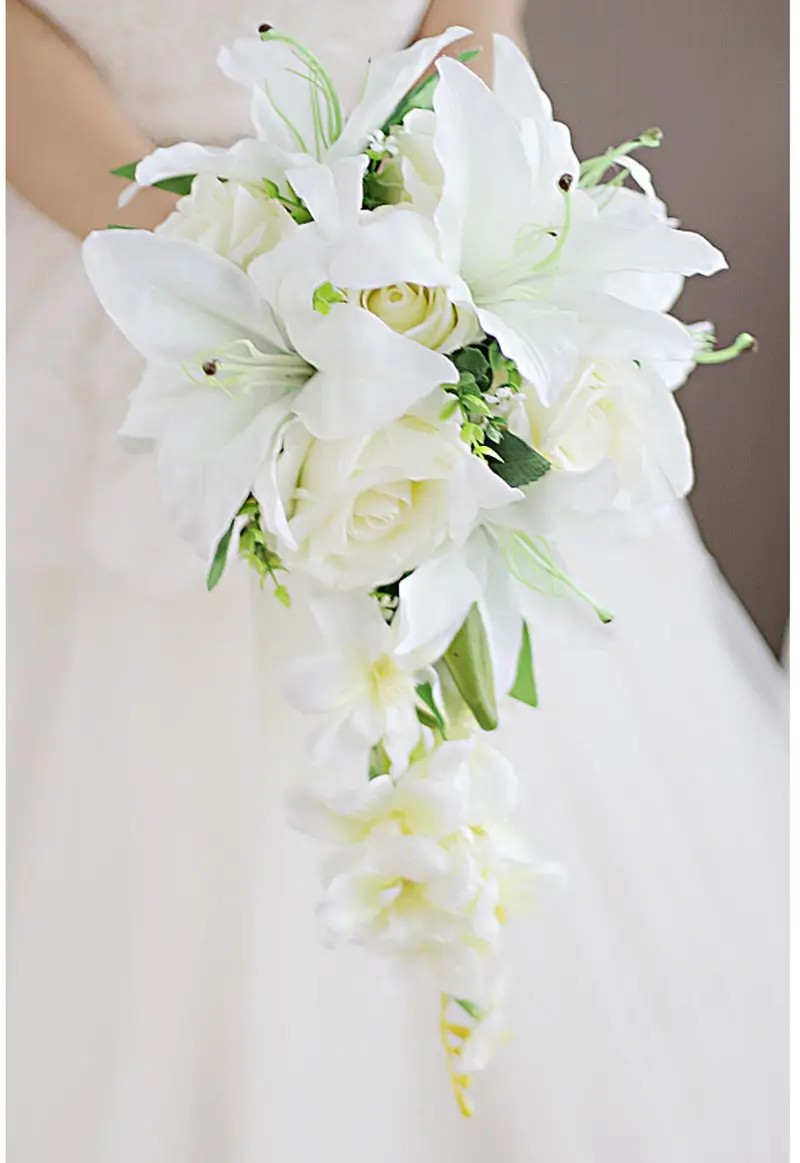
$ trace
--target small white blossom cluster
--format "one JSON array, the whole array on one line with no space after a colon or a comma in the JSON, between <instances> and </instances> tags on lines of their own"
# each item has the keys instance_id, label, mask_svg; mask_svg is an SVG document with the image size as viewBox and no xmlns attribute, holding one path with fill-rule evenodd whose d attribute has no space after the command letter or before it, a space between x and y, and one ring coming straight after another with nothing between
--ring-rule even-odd
<instances>
[{"instance_id":1,"label":"small white blossom cluster","mask_svg":"<svg viewBox=\"0 0 800 1163\"><path fill-rule=\"evenodd\" d=\"M481 740L444 742L400 771L393 770L346 792L307 791L294 798L293 817L297 827L341 847L324 867L323 922L331 935L343 941L368 944L410 963L416 960L440 990L451 995L482 999L486 997L486 963L495 955L505 920L527 904L545 872L510 826L518 799L517 779L507 760Z\"/></svg>"},{"instance_id":2,"label":"small white blossom cluster","mask_svg":"<svg viewBox=\"0 0 800 1163\"><path fill-rule=\"evenodd\" d=\"M721 271L726 260L705 238L677 229L634 151L658 145L657 130L582 163L520 49L497 36L492 88L444 51L469 33L458 27L371 63L358 104L346 113L325 67L303 45L267 26L219 54L219 66L250 95L254 134L224 149L187 142L154 151L134 168L138 185L185 186L185 196L157 232L111 230L90 236L84 250L87 271L104 308L148 362L122 428L126 438L156 446L166 512L209 567L208 588L217 585L230 558L244 558L287 606L295 573L311 584L325 651L293 665L285 687L291 704L317 719L310 749L314 791L299 796L293 812L298 825L340 846L325 868L322 916L332 936L381 948L406 965L425 964L444 993L444 1040L462 1110L466 1074L484 1064L502 1021L488 996L502 928L546 872L512 830L518 795L516 775L482 735L498 726L506 696L538 706L532 643L584 604L606 625L612 616L573 581L557 547L567 534L610 538L618 528L642 530L692 484L691 451L674 393L697 362L724 362L753 344L749 335L716 352L709 324L688 327L669 314L687 276Z\"/></svg>"}]
</instances>

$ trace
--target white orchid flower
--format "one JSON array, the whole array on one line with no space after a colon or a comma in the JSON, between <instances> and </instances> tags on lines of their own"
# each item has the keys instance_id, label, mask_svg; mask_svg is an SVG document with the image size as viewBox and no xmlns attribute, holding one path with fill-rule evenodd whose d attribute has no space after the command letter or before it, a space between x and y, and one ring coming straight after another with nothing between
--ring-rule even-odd
<instances>
[{"instance_id":1,"label":"white orchid flower","mask_svg":"<svg viewBox=\"0 0 800 1163\"><path fill-rule=\"evenodd\" d=\"M323 724L312 749L313 761L320 765L335 759L346 767L367 772L370 749L380 742L393 765L401 769L408 765L410 754L419 741L421 730L416 710L419 701L415 686L433 678L429 668L441 653L436 642L411 654L396 655L397 627L387 624L376 601L362 593L320 596L311 605L326 642L326 653L298 659L290 666L284 688L290 704L303 713L324 716Z\"/></svg>"},{"instance_id":2,"label":"white orchid flower","mask_svg":"<svg viewBox=\"0 0 800 1163\"><path fill-rule=\"evenodd\" d=\"M294 409L311 417L318 408L339 409L357 430L405 410L394 398L410 380L414 397L426 394L454 372L448 359L401 337L365 309L338 303L326 318L310 310L308 320L289 333L249 274L261 260L252 263L248 272L197 244L138 231L108 231L91 235L83 248L89 278L108 315L151 365L133 395L122 435L157 442L165 507L184 537L208 560L248 493L281 427Z\"/></svg>"},{"instance_id":3,"label":"white orchid flower","mask_svg":"<svg viewBox=\"0 0 800 1163\"><path fill-rule=\"evenodd\" d=\"M361 99L345 119L333 82L315 57L295 41L274 32L266 32L263 38L243 38L219 53L218 65L230 79L244 86L252 95L251 111L256 137L242 140L229 148L208 148L189 141L155 151L139 164L135 179L142 187L174 176L207 173L263 188L264 179L284 187L287 171L297 167L305 157L332 161L361 154L373 133L380 129L405 95L445 48L469 34L469 30L454 26L438 36L422 39L407 49L373 59L367 68Z\"/></svg>"},{"instance_id":4,"label":"white orchid flower","mask_svg":"<svg viewBox=\"0 0 800 1163\"><path fill-rule=\"evenodd\" d=\"M508 910L518 905L521 894L508 888L537 875L535 862L521 843L511 843L506 821L516 802L516 778L505 760L485 745L471 742L447 742L397 776L381 776L348 793L306 790L291 797L291 817L299 829L342 848L325 864L322 915L330 934L342 940L373 944L403 959L420 960L437 976L440 987L455 993L461 987L477 991L481 960L492 955Z\"/></svg>"},{"instance_id":5,"label":"white orchid flower","mask_svg":"<svg viewBox=\"0 0 800 1163\"><path fill-rule=\"evenodd\" d=\"M435 216L444 264L460 276L451 284L454 300L475 306L484 331L494 336L548 405L572 375L580 346L589 343L601 354L621 358L685 359L693 350L692 338L684 325L660 312L631 305L609 290L608 279L620 272L711 274L725 267L724 257L704 239L651 220L644 227L602 218L592 198L574 185L579 169L562 128L552 121L534 74L511 43L497 37L499 96L467 69L446 57L437 62L440 78L433 100L437 119L435 146L444 173L443 192Z\"/></svg>"}]
</instances>

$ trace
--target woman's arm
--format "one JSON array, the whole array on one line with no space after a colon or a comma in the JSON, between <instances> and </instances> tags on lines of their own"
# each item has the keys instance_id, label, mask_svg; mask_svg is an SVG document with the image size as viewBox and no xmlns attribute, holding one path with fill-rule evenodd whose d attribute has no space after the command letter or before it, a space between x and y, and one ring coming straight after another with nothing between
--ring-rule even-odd
<instances>
[{"instance_id":1,"label":"woman's arm","mask_svg":"<svg viewBox=\"0 0 800 1163\"><path fill-rule=\"evenodd\" d=\"M419 36L430 36L440 33L450 26L459 25L472 29L474 36L468 41L460 41L448 51L454 54L471 47L482 48L481 54L471 62L471 68L487 81L491 81L492 63L492 33L503 33L525 49L524 14L526 5L523 0L433 0L420 28Z\"/></svg>"},{"instance_id":2,"label":"woman's arm","mask_svg":"<svg viewBox=\"0 0 800 1163\"><path fill-rule=\"evenodd\" d=\"M113 223L152 228L174 207L174 196L159 190L142 191L125 210L117 208L117 199L125 184L108 173L113 168L141 157L152 149L152 143L133 126L88 59L56 29L18 0L7 0L7 174L10 183L38 209L79 237Z\"/></svg>"}]
</instances>

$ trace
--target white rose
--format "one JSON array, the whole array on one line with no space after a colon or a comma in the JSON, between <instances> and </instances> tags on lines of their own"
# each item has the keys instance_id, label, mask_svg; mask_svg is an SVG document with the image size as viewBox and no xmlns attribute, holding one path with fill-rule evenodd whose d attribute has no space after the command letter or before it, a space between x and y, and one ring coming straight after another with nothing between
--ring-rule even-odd
<instances>
[{"instance_id":1,"label":"white rose","mask_svg":"<svg viewBox=\"0 0 800 1163\"><path fill-rule=\"evenodd\" d=\"M455 306L443 287L432 288L409 283L401 283L385 287L359 292L358 299L359 305L375 315L395 331L430 349L448 353L480 340L482 333L474 311Z\"/></svg>"},{"instance_id":2,"label":"white rose","mask_svg":"<svg viewBox=\"0 0 800 1163\"><path fill-rule=\"evenodd\" d=\"M600 359L584 363L574 381L563 390L552 407L543 407L534 389L525 385L511 425L549 459L554 470L548 483L553 489L558 487L558 473L588 476L603 466L613 466L616 487L610 503L619 508L635 507L649 500L651 488L656 485L654 469L662 470L676 496L685 496L693 481L691 452L682 416L670 389L658 376L637 367L634 362Z\"/></svg>"},{"instance_id":3,"label":"white rose","mask_svg":"<svg viewBox=\"0 0 800 1163\"><path fill-rule=\"evenodd\" d=\"M289 214L277 200L254 194L236 181L223 182L214 176L201 174L195 178L191 193L179 201L175 210L157 229L157 233L167 237L192 241L229 259L245 270L253 259L272 250L296 226Z\"/></svg>"},{"instance_id":4,"label":"white rose","mask_svg":"<svg viewBox=\"0 0 800 1163\"><path fill-rule=\"evenodd\" d=\"M494 509L516 500L520 496L470 452L460 438L458 422L439 420L444 398L437 392L413 412L364 438L333 441L314 440L298 420L288 426L275 466L263 472L255 488L268 524L282 542L285 559L335 589L368 588L397 579L448 546L466 538L482 510Z\"/></svg>"}]
</instances>

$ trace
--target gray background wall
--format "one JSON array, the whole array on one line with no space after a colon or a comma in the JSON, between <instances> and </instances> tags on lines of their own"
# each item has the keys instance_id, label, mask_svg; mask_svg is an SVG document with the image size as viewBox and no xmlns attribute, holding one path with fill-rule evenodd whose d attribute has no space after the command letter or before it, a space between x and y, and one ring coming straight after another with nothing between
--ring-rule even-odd
<instances>
[{"instance_id":1,"label":"gray background wall","mask_svg":"<svg viewBox=\"0 0 800 1163\"><path fill-rule=\"evenodd\" d=\"M691 502L707 544L769 642L779 648L788 606L788 0L551 0L531 0L527 24L533 62L560 119L570 124L579 156L591 156L656 124L665 131L663 147L642 154L672 215L709 237L725 251L732 269L709 280L693 280L676 310L687 322L709 318L716 322L721 345L745 329L757 335L761 349L724 368L699 368L680 395L695 447L697 483Z\"/></svg>"}]
</instances>

